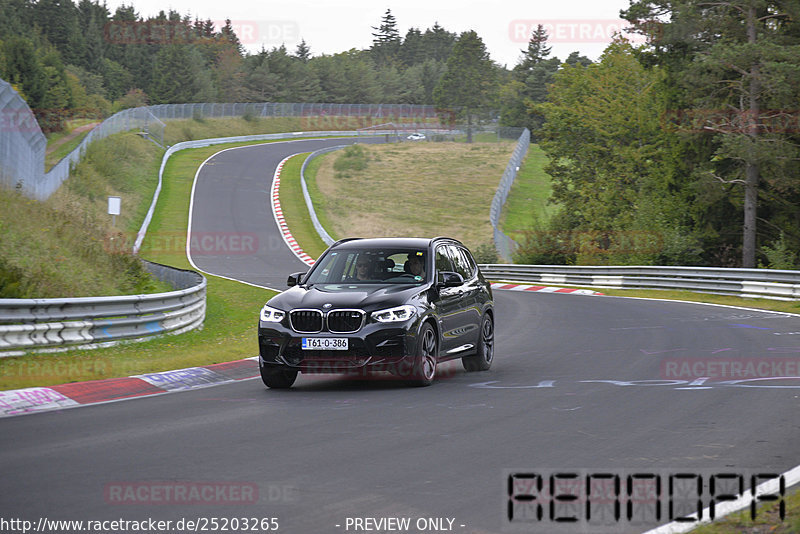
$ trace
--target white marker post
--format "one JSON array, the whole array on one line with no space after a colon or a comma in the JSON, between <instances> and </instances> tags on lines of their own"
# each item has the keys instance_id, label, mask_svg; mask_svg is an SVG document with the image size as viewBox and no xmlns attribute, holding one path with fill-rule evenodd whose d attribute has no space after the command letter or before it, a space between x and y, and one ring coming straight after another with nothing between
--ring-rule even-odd
<instances>
[{"instance_id":1,"label":"white marker post","mask_svg":"<svg viewBox=\"0 0 800 534\"><path fill-rule=\"evenodd\" d=\"M120 214L121 210L121 197L109 196L108 199L108 213L112 215L112 226L116 227L115 226L115 222L116 216Z\"/></svg>"}]
</instances>

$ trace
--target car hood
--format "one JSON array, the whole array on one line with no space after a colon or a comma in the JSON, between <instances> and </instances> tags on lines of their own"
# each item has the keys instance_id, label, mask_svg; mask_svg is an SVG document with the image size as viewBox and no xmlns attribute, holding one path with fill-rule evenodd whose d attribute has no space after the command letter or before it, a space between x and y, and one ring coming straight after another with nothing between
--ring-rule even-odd
<instances>
[{"instance_id":1,"label":"car hood","mask_svg":"<svg viewBox=\"0 0 800 534\"><path fill-rule=\"evenodd\" d=\"M268 305L287 311L299 308L328 309L354 308L372 311L403 304L409 302L413 296L424 291L427 286L423 285L403 285L362 284L358 285L340 284L318 284L309 288L304 286L295 286L271 299ZM327 304L331 305L326 308L322 307Z\"/></svg>"}]
</instances>

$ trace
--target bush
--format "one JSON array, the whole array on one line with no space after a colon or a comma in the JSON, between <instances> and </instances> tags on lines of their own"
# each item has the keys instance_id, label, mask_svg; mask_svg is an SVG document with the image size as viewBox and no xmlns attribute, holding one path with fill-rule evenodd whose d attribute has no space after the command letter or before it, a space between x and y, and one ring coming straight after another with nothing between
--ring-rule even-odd
<instances>
[{"instance_id":1,"label":"bush","mask_svg":"<svg viewBox=\"0 0 800 534\"><path fill-rule=\"evenodd\" d=\"M788 270L796 269L798 265L798 254L792 250L786 240L785 234L781 232L780 238L773 242L773 246L761 246L761 253L766 257L768 262L766 266L760 263L760 267L773 269Z\"/></svg>"},{"instance_id":2,"label":"bush","mask_svg":"<svg viewBox=\"0 0 800 534\"><path fill-rule=\"evenodd\" d=\"M336 178L346 178L350 176L350 172L355 171L361 171L365 169L369 158L367 153L363 146L358 144L355 144L348 147L341 152L334 162L333 166L336 173Z\"/></svg>"},{"instance_id":3,"label":"bush","mask_svg":"<svg viewBox=\"0 0 800 534\"><path fill-rule=\"evenodd\" d=\"M480 264L496 264L500 262L499 255L493 242L490 242L479 245L473 252L474 259Z\"/></svg>"}]
</instances>

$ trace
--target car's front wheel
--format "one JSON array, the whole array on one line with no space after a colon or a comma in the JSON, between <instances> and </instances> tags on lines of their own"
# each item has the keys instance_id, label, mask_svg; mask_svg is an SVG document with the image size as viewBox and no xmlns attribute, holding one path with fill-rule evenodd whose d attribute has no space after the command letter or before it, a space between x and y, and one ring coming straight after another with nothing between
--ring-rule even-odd
<instances>
[{"instance_id":1,"label":"car's front wheel","mask_svg":"<svg viewBox=\"0 0 800 534\"><path fill-rule=\"evenodd\" d=\"M462 358L462 363L465 369L469 372L488 370L491 366L494 354L494 325L492 316L486 313L481 322L480 336L477 349L476 354Z\"/></svg>"},{"instance_id":2,"label":"car's front wheel","mask_svg":"<svg viewBox=\"0 0 800 534\"><path fill-rule=\"evenodd\" d=\"M260 372L263 383L268 387L274 389L286 389L291 387L297 378L298 370L289 370L275 366L263 365L260 368Z\"/></svg>"},{"instance_id":3,"label":"car's front wheel","mask_svg":"<svg viewBox=\"0 0 800 534\"><path fill-rule=\"evenodd\" d=\"M435 377L438 357L437 352L438 345L435 332L432 326L426 323L421 329L417 345L417 352L415 360L411 384L417 386L428 386L432 384Z\"/></svg>"}]
</instances>

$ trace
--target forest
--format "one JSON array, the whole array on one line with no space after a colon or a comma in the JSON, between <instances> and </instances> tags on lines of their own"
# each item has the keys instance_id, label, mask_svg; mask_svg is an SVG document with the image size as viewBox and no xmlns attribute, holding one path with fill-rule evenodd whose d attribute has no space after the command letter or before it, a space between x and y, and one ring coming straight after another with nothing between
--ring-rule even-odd
<instances>
[{"instance_id":1,"label":"forest","mask_svg":"<svg viewBox=\"0 0 800 534\"><path fill-rule=\"evenodd\" d=\"M196 102L301 102L429 104L456 112L462 120L480 116L506 126L527 127L547 156L555 215L536 214L531 228L506 229L520 244L515 261L527 263L697 265L741 267L799 268L800 250L800 5L796 0L635 0L620 14L645 41L637 46L619 37L594 62L576 52L563 59L552 57L545 28L536 27L517 64L509 68L493 61L476 31L453 33L436 23L425 29L411 28L403 35L390 10L370 29L371 47L315 56L312 43L301 42L293 51L282 46L246 52L229 21L218 29L212 22L169 11L145 19L130 5L111 12L95 0L0 0L0 78L10 82L34 111L44 132L59 131L70 117L105 117L124 108L150 104Z\"/></svg>"}]
</instances>

